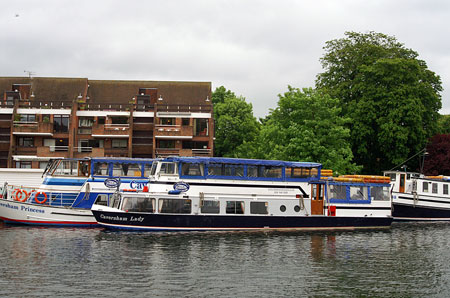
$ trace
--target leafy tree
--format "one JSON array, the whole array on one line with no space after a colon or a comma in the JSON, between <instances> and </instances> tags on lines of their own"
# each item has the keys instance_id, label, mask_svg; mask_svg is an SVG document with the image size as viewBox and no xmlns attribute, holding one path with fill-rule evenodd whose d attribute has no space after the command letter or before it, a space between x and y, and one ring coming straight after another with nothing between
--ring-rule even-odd
<instances>
[{"instance_id":1,"label":"leafy tree","mask_svg":"<svg viewBox=\"0 0 450 298\"><path fill-rule=\"evenodd\" d=\"M450 134L439 134L434 136L430 139L430 143L426 149L428 155L425 156L424 162L424 166L423 170L426 175L450 175Z\"/></svg>"},{"instance_id":2,"label":"leafy tree","mask_svg":"<svg viewBox=\"0 0 450 298\"><path fill-rule=\"evenodd\" d=\"M438 121L438 132L441 134L450 134L450 115L441 115Z\"/></svg>"},{"instance_id":3,"label":"leafy tree","mask_svg":"<svg viewBox=\"0 0 450 298\"><path fill-rule=\"evenodd\" d=\"M316 86L341 101L342 115L351 119L348 125L351 129L351 142L355 163L364 165L364 172L377 173L389 168L424 148L428 138L437 132L438 112L441 106L441 97L439 92L442 91L440 77L428 69L424 61L417 59L418 55L415 51L406 48L394 38L380 33L370 32L366 34L351 32L346 32L346 38L328 41L324 48L326 52L321 61L323 67L325 71L317 76Z\"/></svg>"},{"instance_id":4,"label":"leafy tree","mask_svg":"<svg viewBox=\"0 0 450 298\"><path fill-rule=\"evenodd\" d=\"M216 90L212 95L212 100L214 104L215 130L215 156L234 157L238 157L238 152L238 148L244 144L253 141L259 133L259 123L253 115L252 105L246 102L244 97L236 97L234 93L225 89L223 86L216 89ZM239 152L245 152L244 147L241 148Z\"/></svg>"},{"instance_id":5,"label":"leafy tree","mask_svg":"<svg viewBox=\"0 0 450 298\"><path fill-rule=\"evenodd\" d=\"M263 123L260 134L251 147L258 149L252 151L248 150L251 155L246 157L285 160L319 162L326 168L330 168L339 173L355 173L360 169L350 161L353 157L350 146L347 140L349 136L349 129L344 127L348 119L339 116L340 112L339 101L310 88L302 90L288 86L288 91L279 97L278 107L270 112L270 114Z\"/></svg>"}]
</instances>

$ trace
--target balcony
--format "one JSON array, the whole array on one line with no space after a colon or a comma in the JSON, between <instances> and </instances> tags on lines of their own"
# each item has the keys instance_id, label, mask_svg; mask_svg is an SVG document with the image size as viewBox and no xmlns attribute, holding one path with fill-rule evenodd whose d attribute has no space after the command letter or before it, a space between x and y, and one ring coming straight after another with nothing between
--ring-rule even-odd
<instances>
[{"instance_id":1,"label":"balcony","mask_svg":"<svg viewBox=\"0 0 450 298\"><path fill-rule=\"evenodd\" d=\"M155 128L155 137L158 138L187 139L192 139L193 133L193 127L191 126L168 125L156 125Z\"/></svg>"},{"instance_id":2,"label":"balcony","mask_svg":"<svg viewBox=\"0 0 450 298\"><path fill-rule=\"evenodd\" d=\"M159 112L182 113L211 113L212 111L212 104L204 105L199 105L179 104L180 105L174 104L157 104L157 111Z\"/></svg>"},{"instance_id":3,"label":"balcony","mask_svg":"<svg viewBox=\"0 0 450 298\"><path fill-rule=\"evenodd\" d=\"M45 102L35 101L23 101L19 102L19 108L27 109L71 109L73 105L73 101L53 101Z\"/></svg>"},{"instance_id":4,"label":"balcony","mask_svg":"<svg viewBox=\"0 0 450 298\"><path fill-rule=\"evenodd\" d=\"M107 103L94 103L96 104L90 103L78 103L78 110L95 111L130 111L132 104L127 104Z\"/></svg>"},{"instance_id":5,"label":"balcony","mask_svg":"<svg viewBox=\"0 0 450 298\"><path fill-rule=\"evenodd\" d=\"M179 156L180 154L180 149L174 148L156 148L156 157L160 157L175 156Z\"/></svg>"},{"instance_id":6,"label":"balcony","mask_svg":"<svg viewBox=\"0 0 450 298\"><path fill-rule=\"evenodd\" d=\"M128 155L128 148L104 148L104 155L106 156L123 157L127 157Z\"/></svg>"},{"instance_id":7,"label":"balcony","mask_svg":"<svg viewBox=\"0 0 450 298\"><path fill-rule=\"evenodd\" d=\"M92 127L92 136L95 137L100 137L109 138L113 137L122 138L128 138L129 136L129 124L94 124Z\"/></svg>"},{"instance_id":8,"label":"balcony","mask_svg":"<svg viewBox=\"0 0 450 298\"><path fill-rule=\"evenodd\" d=\"M212 157L212 150L210 149L181 149L179 153L181 157L182 156L195 156L202 157L200 156L207 157Z\"/></svg>"},{"instance_id":9,"label":"balcony","mask_svg":"<svg viewBox=\"0 0 450 298\"><path fill-rule=\"evenodd\" d=\"M37 156L54 157L63 157L68 158L69 156L68 146L39 146L41 147L37 147Z\"/></svg>"},{"instance_id":10,"label":"balcony","mask_svg":"<svg viewBox=\"0 0 450 298\"><path fill-rule=\"evenodd\" d=\"M74 147L73 154L74 152L73 156L76 158L93 157L104 157L105 155L105 150L104 148L88 147Z\"/></svg>"},{"instance_id":11,"label":"balcony","mask_svg":"<svg viewBox=\"0 0 450 298\"><path fill-rule=\"evenodd\" d=\"M47 122L48 123L28 122L14 121L13 132L14 135L23 135L44 136L53 136L53 123Z\"/></svg>"},{"instance_id":12,"label":"balcony","mask_svg":"<svg viewBox=\"0 0 450 298\"><path fill-rule=\"evenodd\" d=\"M15 146L15 153L18 155L30 155L35 156L37 153L37 147L31 147Z\"/></svg>"}]
</instances>

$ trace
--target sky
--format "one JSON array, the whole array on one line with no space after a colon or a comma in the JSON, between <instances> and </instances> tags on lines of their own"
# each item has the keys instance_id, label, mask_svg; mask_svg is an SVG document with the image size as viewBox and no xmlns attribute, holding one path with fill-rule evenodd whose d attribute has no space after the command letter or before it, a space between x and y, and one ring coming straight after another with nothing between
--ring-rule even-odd
<instances>
[{"instance_id":1,"label":"sky","mask_svg":"<svg viewBox=\"0 0 450 298\"><path fill-rule=\"evenodd\" d=\"M441 77L443 89L441 114L450 114L450 1L446 0L283 0L150 0L144 1L124 0L14 0L3 6L0 12L0 76L28 76L30 72L37 77L79 77L100 80L202 81L211 82L213 91L221 85L252 103L255 117L264 117L277 106L278 95L288 91L287 85L298 88L314 87L316 75L324 71L320 63L326 41L344 38L347 31L366 33L373 31L393 36L407 47L419 53L418 58L425 61L429 69Z\"/></svg>"}]
</instances>

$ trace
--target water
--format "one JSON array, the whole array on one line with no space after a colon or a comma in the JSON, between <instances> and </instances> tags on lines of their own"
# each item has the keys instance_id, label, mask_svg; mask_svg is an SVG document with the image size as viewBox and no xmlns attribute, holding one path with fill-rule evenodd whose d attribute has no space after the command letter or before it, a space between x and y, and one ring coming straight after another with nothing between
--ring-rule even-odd
<instances>
[{"instance_id":1,"label":"water","mask_svg":"<svg viewBox=\"0 0 450 298\"><path fill-rule=\"evenodd\" d=\"M110 232L100 229L41 228L0 225L0 297L252 297L424 297L441 297L450 296L450 223L395 223L390 230L351 231L345 232L196 233L148 233Z\"/></svg>"}]
</instances>

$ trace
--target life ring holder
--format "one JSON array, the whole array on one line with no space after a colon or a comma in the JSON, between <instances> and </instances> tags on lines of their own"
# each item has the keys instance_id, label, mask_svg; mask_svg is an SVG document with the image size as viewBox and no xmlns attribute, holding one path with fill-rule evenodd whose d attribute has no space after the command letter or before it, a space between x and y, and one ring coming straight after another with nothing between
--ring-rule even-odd
<instances>
[{"instance_id":1,"label":"life ring holder","mask_svg":"<svg viewBox=\"0 0 450 298\"><path fill-rule=\"evenodd\" d=\"M44 192L37 192L35 195L34 200L35 198L36 203L40 204L44 204L47 200L48 198L46 193ZM43 200L38 200L38 198L39 194L43 194L44 198Z\"/></svg>"},{"instance_id":2,"label":"life ring holder","mask_svg":"<svg viewBox=\"0 0 450 298\"><path fill-rule=\"evenodd\" d=\"M16 189L15 191L14 189L15 196L15 200L21 202L25 202L28 198L29 197L27 191L25 190L20 189ZM23 197L22 195L23 193Z\"/></svg>"}]
</instances>

